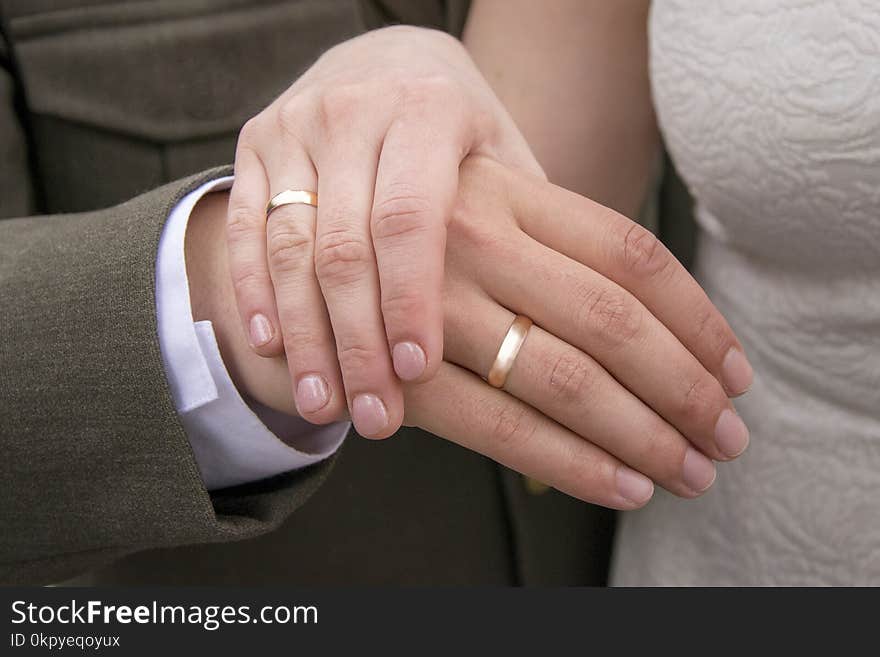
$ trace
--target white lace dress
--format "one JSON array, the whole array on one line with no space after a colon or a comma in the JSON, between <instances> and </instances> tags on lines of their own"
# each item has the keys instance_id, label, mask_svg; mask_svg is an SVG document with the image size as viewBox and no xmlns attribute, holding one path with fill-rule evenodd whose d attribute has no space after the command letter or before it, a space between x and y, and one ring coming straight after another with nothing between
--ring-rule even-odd
<instances>
[{"instance_id":1,"label":"white lace dress","mask_svg":"<svg viewBox=\"0 0 880 657\"><path fill-rule=\"evenodd\" d=\"M655 0L651 17L651 75L659 121L672 156L697 201L700 231L696 272L699 279L743 341L757 374L752 391L735 403L751 430L751 447L738 462L720 465L715 487L701 499L685 502L661 491L643 511L624 514L617 538L611 582L617 585L880 585L880 2L874 0Z\"/></svg>"}]
</instances>

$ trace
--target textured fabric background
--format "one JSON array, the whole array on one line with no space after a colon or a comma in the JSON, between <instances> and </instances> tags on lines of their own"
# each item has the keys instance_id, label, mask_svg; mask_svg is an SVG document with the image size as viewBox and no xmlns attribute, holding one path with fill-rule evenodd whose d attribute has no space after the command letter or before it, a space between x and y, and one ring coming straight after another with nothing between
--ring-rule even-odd
<instances>
[{"instance_id":1,"label":"textured fabric background","mask_svg":"<svg viewBox=\"0 0 880 657\"><path fill-rule=\"evenodd\" d=\"M646 509L626 516L616 545L615 584L830 585L880 584L880 74L880 5L871 1L751 0L706 3L695 0L658 0L653 6L651 55L655 102L669 150L699 204L698 278L741 338L757 371L755 386L735 404L751 430L750 450L734 463L720 466L716 486L698 501L684 501L660 494Z\"/></svg>"}]
</instances>

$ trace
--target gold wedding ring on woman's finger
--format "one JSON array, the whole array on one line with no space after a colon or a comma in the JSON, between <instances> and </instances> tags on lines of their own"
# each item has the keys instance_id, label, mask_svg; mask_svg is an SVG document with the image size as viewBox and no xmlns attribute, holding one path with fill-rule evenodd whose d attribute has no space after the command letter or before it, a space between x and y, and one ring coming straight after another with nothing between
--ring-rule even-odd
<instances>
[{"instance_id":1,"label":"gold wedding ring on woman's finger","mask_svg":"<svg viewBox=\"0 0 880 657\"><path fill-rule=\"evenodd\" d=\"M523 315L517 315L511 324L503 340L488 374L487 380L490 385L499 389L503 388L509 373L533 323L531 319Z\"/></svg>"},{"instance_id":2,"label":"gold wedding ring on woman's finger","mask_svg":"<svg viewBox=\"0 0 880 657\"><path fill-rule=\"evenodd\" d=\"M282 206L296 204L302 204L311 206L317 209L318 198L317 193L305 190L290 190L288 189L273 196L267 205L266 210L266 218L276 209Z\"/></svg>"}]
</instances>

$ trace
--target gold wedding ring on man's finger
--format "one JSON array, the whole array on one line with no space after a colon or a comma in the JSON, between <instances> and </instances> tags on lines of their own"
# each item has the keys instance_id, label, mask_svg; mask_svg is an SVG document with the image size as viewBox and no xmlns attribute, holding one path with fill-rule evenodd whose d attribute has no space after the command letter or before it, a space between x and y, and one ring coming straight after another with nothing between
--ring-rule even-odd
<instances>
[{"instance_id":1,"label":"gold wedding ring on man's finger","mask_svg":"<svg viewBox=\"0 0 880 657\"><path fill-rule=\"evenodd\" d=\"M488 374L487 380L489 384L496 388L503 388L510 371L533 323L531 319L523 315L517 315L511 324L503 340Z\"/></svg>"}]
</instances>

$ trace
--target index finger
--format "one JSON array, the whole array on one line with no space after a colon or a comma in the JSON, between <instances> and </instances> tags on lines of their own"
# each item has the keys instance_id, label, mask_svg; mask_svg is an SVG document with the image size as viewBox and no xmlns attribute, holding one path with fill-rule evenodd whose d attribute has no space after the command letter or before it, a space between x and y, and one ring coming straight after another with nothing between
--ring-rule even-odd
<instances>
[{"instance_id":1,"label":"index finger","mask_svg":"<svg viewBox=\"0 0 880 657\"><path fill-rule=\"evenodd\" d=\"M698 283L657 237L643 227L620 214L586 198L553 185L521 176L513 184L509 197L518 223L526 233L547 246L584 264L626 289L660 320L722 385L731 397L747 391L752 382L753 372L742 346L729 325Z\"/></svg>"}]
</instances>

